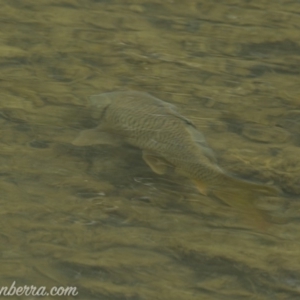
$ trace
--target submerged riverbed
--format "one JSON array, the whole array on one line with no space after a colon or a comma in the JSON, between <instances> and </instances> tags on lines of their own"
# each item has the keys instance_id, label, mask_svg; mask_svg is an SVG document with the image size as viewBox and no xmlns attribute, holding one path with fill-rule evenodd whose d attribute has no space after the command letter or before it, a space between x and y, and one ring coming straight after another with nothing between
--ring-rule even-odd
<instances>
[{"instance_id":1,"label":"submerged riverbed","mask_svg":"<svg viewBox=\"0 0 300 300\"><path fill-rule=\"evenodd\" d=\"M300 295L299 241L300 149L300 118L299 81L300 47L299 43L300 5L297 1L184 1L116 1L76 0L16 1L0 0L1 41L0 50L0 122L1 126L0 151L0 225L0 270L1 286L10 286L14 280L17 286L77 286L79 299L150 299L206 299L298 299ZM70 144L80 130L96 126L87 109L90 95L116 90L134 90L146 92L177 106L179 111L194 122L216 154L220 166L239 177L275 186L282 190L281 196L261 199L254 205L285 221L262 231L243 221L243 215L216 199L201 195L188 180L174 173L158 176L141 160L141 150L129 147L94 146L79 148Z\"/></svg>"}]
</instances>

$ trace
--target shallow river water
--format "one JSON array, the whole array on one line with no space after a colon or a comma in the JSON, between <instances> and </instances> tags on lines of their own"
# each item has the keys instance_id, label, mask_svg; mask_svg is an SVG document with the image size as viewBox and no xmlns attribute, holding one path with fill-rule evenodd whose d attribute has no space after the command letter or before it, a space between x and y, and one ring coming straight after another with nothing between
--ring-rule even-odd
<instances>
[{"instance_id":1,"label":"shallow river water","mask_svg":"<svg viewBox=\"0 0 300 300\"><path fill-rule=\"evenodd\" d=\"M51 288L72 286L78 288L76 299L131 300L181 300L300 299L300 52L300 1L234 0L219 1L191 0L182 1L176 0L110 0L0 0L0 216L0 287L10 287L14 282L17 287L31 286ZM278 187L283 192L277 197L264 197L254 205L285 221L273 224L266 230L260 230L247 222L239 212L212 197L200 195L188 180L175 173L160 176L152 172L142 159L141 151L132 147L93 146L75 147L71 143L80 130L96 126L87 109L90 95L104 92L134 90L146 92L177 106L180 112L194 122L216 154L220 166L236 176ZM35 295L14 297L9 299L38 299Z\"/></svg>"}]
</instances>

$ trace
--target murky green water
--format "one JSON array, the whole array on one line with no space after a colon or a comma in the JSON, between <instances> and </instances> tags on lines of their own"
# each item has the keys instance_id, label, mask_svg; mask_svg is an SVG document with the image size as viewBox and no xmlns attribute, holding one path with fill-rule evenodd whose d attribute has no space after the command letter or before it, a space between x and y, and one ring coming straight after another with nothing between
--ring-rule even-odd
<instances>
[{"instance_id":1,"label":"murky green water","mask_svg":"<svg viewBox=\"0 0 300 300\"><path fill-rule=\"evenodd\" d=\"M205 299L300 299L300 233L300 158L300 89L299 80L300 58L300 3L296 1L231 0L223 1L170 1L32 0L21 1L1 0L0 81L0 177L0 285L9 287L15 280L17 286L77 286L79 294L76 299L134 300ZM223 168L241 177L277 186L284 192L280 197L264 199L256 205L267 210L271 214L287 220L284 224L274 224L264 233L243 222L243 216L215 199L199 195L190 182L176 174L161 176L152 173L142 160L140 150L129 147L115 148L110 146L74 147L71 142L81 129L95 126L86 110L89 95L115 90L137 90L147 92L176 105L182 114L190 118L205 135L210 145L214 149Z\"/></svg>"}]
</instances>

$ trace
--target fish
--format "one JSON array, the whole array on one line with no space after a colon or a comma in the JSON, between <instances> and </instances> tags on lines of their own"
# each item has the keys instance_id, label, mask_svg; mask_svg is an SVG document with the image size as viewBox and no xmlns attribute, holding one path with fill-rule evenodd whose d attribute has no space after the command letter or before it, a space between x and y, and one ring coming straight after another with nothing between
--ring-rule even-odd
<instances>
[{"instance_id":1,"label":"fish","mask_svg":"<svg viewBox=\"0 0 300 300\"><path fill-rule=\"evenodd\" d=\"M98 144L105 144L116 145L129 144L142 150L142 158L154 173L161 175L166 173L170 167L180 174L188 178L193 182L200 193L204 195L213 195L230 206L244 213L248 218L257 223L258 227L265 228L269 226L269 222L266 213L254 206L254 202L262 196L276 196L280 190L272 186L245 180L230 175L219 166L214 152L208 145L204 136L189 119L179 113L175 105L159 99L147 93L135 91L118 91L116 92L109 92L91 96L90 101L91 116L98 121L98 126L91 129L82 130L72 143L76 146L86 146Z\"/></svg>"}]
</instances>

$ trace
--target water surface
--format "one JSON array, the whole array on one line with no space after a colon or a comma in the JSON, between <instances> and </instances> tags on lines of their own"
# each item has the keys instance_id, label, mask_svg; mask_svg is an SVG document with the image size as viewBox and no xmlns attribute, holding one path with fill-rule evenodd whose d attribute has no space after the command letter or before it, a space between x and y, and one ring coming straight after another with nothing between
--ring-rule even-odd
<instances>
[{"instance_id":1,"label":"water surface","mask_svg":"<svg viewBox=\"0 0 300 300\"><path fill-rule=\"evenodd\" d=\"M0 196L0 277L1 286L10 286L14 280L17 285L54 286L77 286L79 293L77 299L133 300L202 299L300 299L299 239L300 151L300 89L299 80L300 58L299 30L300 26L300 3L296 1L192 1L114 1L70 0L22 1L0 0L1 9L0 78ZM265 233L245 222L242 215L215 199L199 195L190 182L176 174L161 176L152 173L142 160L140 150L129 147L96 146L80 148L70 145L79 130L95 126L86 110L89 95L116 90L136 90L146 92L176 105L181 113L192 120L203 133L218 157L220 166L238 176L279 187L283 192L281 196L261 200L256 205L285 220L284 224L273 224Z\"/></svg>"}]
</instances>

